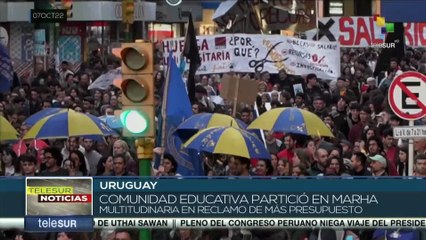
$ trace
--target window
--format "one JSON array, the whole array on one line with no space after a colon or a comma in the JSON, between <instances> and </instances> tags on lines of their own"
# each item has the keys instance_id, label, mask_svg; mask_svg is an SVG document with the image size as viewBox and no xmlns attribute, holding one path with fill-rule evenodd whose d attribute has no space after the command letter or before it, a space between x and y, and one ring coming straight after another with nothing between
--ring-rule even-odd
<instances>
[{"instance_id":1,"label":"window","mask_svg":"<svg viewBox=\"0 0 426 240\"><path fill-rule=\"evenodd\" d=\"M332 16L343 16L343 1L341 0L330 0L329 5L329 15Z\"/></svg>"}]
</instances>

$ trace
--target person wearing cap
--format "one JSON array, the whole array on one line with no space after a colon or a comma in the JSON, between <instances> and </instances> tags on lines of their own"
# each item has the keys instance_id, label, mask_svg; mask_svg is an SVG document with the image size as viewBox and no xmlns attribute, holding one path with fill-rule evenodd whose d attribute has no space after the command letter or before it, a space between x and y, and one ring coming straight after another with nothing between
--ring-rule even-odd
<instances>
[{"instance_id":1,"label":"person wearing cap","mask_svg":"<svg viewBox=\"0 0 426 240\"><path fill-rule=\"evenodd\" d=\"M361 103L365 103L372 99L375 92L374 90L375 90L379 91L376 83L376 79L374 77L370 77L366 79L366 84L362 84L361 89L361 97L360 101Z\"/></svg>"},{"instance_id":2,"label":"person wearing cap","mask_svg":"<svg viewBox=\"0 0 426 240\"><path fill-rule=\"evenodd\" d=\"M382 155L378 154L369 157L370 162L370 166L373 176L388 176L387 172L386 171L387 165L387 161Z\"/></svg>"}]
</instances>

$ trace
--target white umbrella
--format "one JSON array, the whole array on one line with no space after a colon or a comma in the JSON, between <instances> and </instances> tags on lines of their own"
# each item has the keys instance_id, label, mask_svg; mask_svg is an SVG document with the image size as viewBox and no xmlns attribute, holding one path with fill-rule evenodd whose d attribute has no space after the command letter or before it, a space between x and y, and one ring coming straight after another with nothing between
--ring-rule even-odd
<instances>
[{"instance_id":1,"label":"white umbrella","mask_svg":"<svg viewBox=\"0 0 426 240\"><path fill-rule=\"evenodd\" d=\"M89 90L96 89L104 90L108 89L112 84L113 86L113 81L116 79L120 79L122 75L121 68L121 67L114 69L107 72L108 73L103 74L96 79L88 88Z\"/></svg>"}]
</instances>

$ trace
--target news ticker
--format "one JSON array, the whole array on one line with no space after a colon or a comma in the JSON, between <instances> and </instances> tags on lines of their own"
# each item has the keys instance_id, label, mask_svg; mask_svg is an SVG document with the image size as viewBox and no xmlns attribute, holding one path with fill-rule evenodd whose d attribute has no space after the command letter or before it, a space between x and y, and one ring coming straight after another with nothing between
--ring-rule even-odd
<instances>
[{"instance_id":1,"label":"news ticker","mask_svg":"<svg viewBox=\"0 0 426 240\"><path fill-rule=\"evenodd\" d=\"M38 177L34 178L0 178L0 217L7 219L24 219L23 224L28 231L63 231L67 225L77 231L89 231L101 224L98 219L164 219L177 220L182 218L203 219L319 219L325 218L338 219L346 218L355 219L420 219L426 217L426 208L423 208L426 197L425 179L320 179L213 179L209 178L169 179L135 177L129 178L99 178L83 177L77 178L55 177ZM389 211L398 205L400 211ZM108 220L105 224L114 224Z\"/></svg>"},{"instance_id":2,"label":"news ticker","mask_svg":"<svg viewBox=\"0 0 426 240\"><path fill-rule=\"evenodd\" d=\"M426 218L329 218L311 218L307 219L287 218L191 218L93 218L90 222L86 222L86 227L75 229L75 231L89 231L84 228L103 229L113 229L117 228L140 229L183 229L219 229L234 228L249 229L253 228L266 229L303 229L322 228L345 229L393 229L397 228L412 229L426 229ZM0 218L0 225L4 228L22 228L26 227L24 218ZM44 217L39 219L50 221L54 221L53 217ZM26 228L28 230L35 230Z\"/></svg>"}]
</instances>

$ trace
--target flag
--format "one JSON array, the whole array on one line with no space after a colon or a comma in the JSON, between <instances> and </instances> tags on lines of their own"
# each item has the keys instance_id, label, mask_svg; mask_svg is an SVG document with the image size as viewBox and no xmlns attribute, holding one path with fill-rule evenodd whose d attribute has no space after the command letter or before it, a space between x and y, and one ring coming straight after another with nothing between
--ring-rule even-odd
<instances>
[{"instance_id":1,"label":"flag","mask_svg":"<svg viewBox=\"0 0 426 240\"><path fill-rule=\"evenodd\" d=\"M378 59L376 66L374 70L374 75L375 77L379 75L381 71L387 71L390 66L390 58L394 58L398 59L398 63L405 55L405 43L404 28L403 23L394 23L394 32L387 33L385 41L386 44L394 43L396 47L392 48L383 48L380 53Z\"/></svg>"},{"instance_id":2,"label":"flag","mask_svg":"<svg viewBox=\"0 0 426 240\"><path fill-rule=\"evenodd\" d=\"M179 69L170 52L168 62L169 64L167 77L164 90L162 119L160 121L163 125L164 134L162 132L162 142L166 152L174 156L178 164L177 172L183 176L203 176L202 162L201 157L197 151L183 148L181 139L173 133L176 128L187 118L193 114L191 106ZM155 162L156 168L159 164L159 160Z\"/></svg>"},{"instance_id":3,"label":"flag","mask_svg":"<svg viewBox=\"0 0 426 240\"><path fill-rule=\"evenodd\" d=\"M10 58L8 52L7 48L0 43L0 93L9 92L11 87L13 83L13 70Z\"/></svg>"},{"instance_id":4,"label":"flag","mask_svg":"<svg viewBox=\"0 0 426 240\"><path fill-rule=\"evenodd\" d=\"M201 59L199 53L195 31L193 22L192 18L192 14L189 14L189 19L185 39L183 54L186 58L190 60L190 64L188 78L187 82L188 94L190 102L196 102L195 95L195 74L197 70L201 63Z\"/></svg>"},{"instance_id":5,"label":"flag","mask_svg":"<svg viewBox=\"0 0 426 240\"><path fill-rule=\"evenodd\" d=\"M252 130L265 145L266 148L266 143L265 136L263 130L259 130L253 129ZM259 117L259 113L258 108L256 100L254 103L253 116L253 121Z\"/></svg>"}]
</instances>

